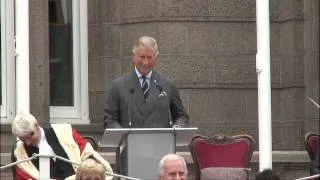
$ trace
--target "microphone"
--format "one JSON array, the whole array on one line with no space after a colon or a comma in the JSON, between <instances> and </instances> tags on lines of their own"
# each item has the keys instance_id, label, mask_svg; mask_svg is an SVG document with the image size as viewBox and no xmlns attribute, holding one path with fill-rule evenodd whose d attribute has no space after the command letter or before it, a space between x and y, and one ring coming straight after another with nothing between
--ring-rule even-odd
<instances>
[{"instance_id":1,"label":"microphone","mask_svg":"<svg viewBox=\"0 0 320 180\"><path fill-rule=\"evenodd\" d=\"M134 94L134 89L132 88L131 87L130 92L131 95Z\"/></svg>"},{"instance_id":2,"label":"microphone","mask_svg":"<svg viewBox=\"0 0 320 180\"><path fill-rule=\"evenodd\" d=\"M159 90L160 91L159 98L165 96L167 96L167 94L163 87L155 80L153 81L156 86Z\"/></svg>"},{"instance_id":3,"label":"microphone","mask_svg":"<svg viewBox=\"0 0 320 180\"><path fill-rule=\"evenodd\" d=\"M128 113L129 123L129 127L131 127L132 123L131 115L131 111L132 97L134 93L135 92L133 88L132 87L129 91L130 93L130 97L128 105Z\"/></svg>"}]
</instances>

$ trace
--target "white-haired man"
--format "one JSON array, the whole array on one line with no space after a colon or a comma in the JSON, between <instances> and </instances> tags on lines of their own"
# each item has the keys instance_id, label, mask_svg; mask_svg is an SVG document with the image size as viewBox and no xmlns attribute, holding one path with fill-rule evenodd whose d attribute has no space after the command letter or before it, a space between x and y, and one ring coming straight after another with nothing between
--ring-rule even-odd
<instances>
[{"instance_id":1,"label":"white-haired man","mask_svg":"<svg viewBox=\"0 0 320 180\"><path fill-rule=\"evenodd\" d=\"M163 156L159 163L159 179L162 180L187 180L188 171L187 168L186 163L183 157L179 155L175 154L170 154Z\"/></svg>"},{"instance_id":2,"label":"white-haired man","mask_svg":"<svg viewBox=\"0 0 320 180\"><path fill-rule=\"evenodd\" d=\"M159 54L158 46L154 38L147 36L141 36L134 44L132 50L132 63L134 66L133 70L122 76L114 80L105 103L104 114L104 126L110 128L126 128L130 127L135 128L168 128L173 126L178 127L184 127L188 125L189 120L189 116L182 104L179 91L174 82L154 70Z\"/></svg>"},{"instance_id":3,"label":"white-haired man","mask_svg":"<svg viewBox=\"0 0 320 180\"><path fill-rule=\"evenodd\" d=\"M35 117L28 113L17 114L12 123L12 133L19 138L13 152L13 161L20 161L29 158L35 153L39 153L39 148L44 153L51 155L56 155L70 160L77 163L81 163L82 160L92 156L100 161L105 167L108 172L113 173L109 163L102 158L92 147L90 143L80 136L76 130L72 128L70 124L51 124L51 128L41 128ZM65 179L70 180L74 179L77 166L71 164L58 159L50 159L50 178L60 180ZM21 163L14 168L14 179L17 180L39 179L39 160L34 158L34 160ZM110 176L105 179L112 179L112 177Z\"/></svg>"},{"instance_id":4,"label":"white-haired man","mask_svg":"<svg viewBox=\"0 0 320 180\"><path fill-rule=\"evenodd\" d=\"M159 52L157 42L153 37L147 36L142 36L133 44L132 53L132 59L133 69L129 72L118 78L113 81L106 100L105 102L104 115L104 128L159 128L182 127L187 127L189 120L189 116L182 103L178 89L173 81L154 70L158 59ZM124 148L120 156L117 157L119 160L116 166L117 171L123 174L128 174L127 170L127 148Z\"/></svg>"}]
</instances>

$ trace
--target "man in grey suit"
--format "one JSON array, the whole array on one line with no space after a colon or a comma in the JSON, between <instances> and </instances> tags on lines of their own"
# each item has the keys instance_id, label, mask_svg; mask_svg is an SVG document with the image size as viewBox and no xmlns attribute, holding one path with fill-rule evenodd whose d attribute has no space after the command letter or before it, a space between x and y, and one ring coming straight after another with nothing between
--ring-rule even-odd
<instances>
[{"instance_id":1,"label":"man in grey suit","mask_svg":"<svg viewBox=\"0 0 320 180\"><path fill-rule=\"evenodd\" d=\"M155 67L157 59L159 53L157 44L154 38L146 36L141 36L133 46L132 53L132 61L135 66L134 70L114 80L105 104L104 113L104 128L126 128L130 127L135 128L166 128L174 126L175 127L184 127L188 125L189 117L182 104L178 88L175 85L172 81L156 72L152 69Z\"/></svg>"}]
</instances>

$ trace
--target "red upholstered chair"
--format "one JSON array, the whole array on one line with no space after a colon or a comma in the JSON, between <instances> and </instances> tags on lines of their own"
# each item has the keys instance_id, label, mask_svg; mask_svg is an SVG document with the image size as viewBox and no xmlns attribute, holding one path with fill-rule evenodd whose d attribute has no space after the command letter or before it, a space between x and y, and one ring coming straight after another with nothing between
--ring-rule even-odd
<instances>
[{"instance_id":1,"label":"red upholstered chair","mask_svg":"<svg viewBox=\"0 0 320 180\"><path fill-rule=\"evenodd\" d=\"M306 150L307 151L311 161L313 161L315 158L317 148L319 144L320 136L320 134L315 133L311 132L307 132L309 133L306 133L304 141L305 146Z\"/></svg>"},{"instance_id":2,"label":"red upholstered chair","mask_svg":"<svg viewBox=\"0 0 320 180\"><path fill-rule=\"evenodd\" d=\"M189 146L190 150L196 169L196 180L205 179L248 179L248 169L250 160L254 150L255 140L249 135L238 135L230 137L223 135L217 135L212 137L197 136L193 137ZM220 178L212 178L220 175ZM239 177L243 175L243 178Z\"/></svg>"}]
</instances>

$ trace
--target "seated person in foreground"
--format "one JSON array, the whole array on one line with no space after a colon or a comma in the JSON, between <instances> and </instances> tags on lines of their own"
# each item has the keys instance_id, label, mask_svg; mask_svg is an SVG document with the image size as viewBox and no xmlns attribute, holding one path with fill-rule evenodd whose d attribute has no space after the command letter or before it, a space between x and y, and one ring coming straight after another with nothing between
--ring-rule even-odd
<instances>
[{"instance_id":1,"label":"seated person in foreground","mask_svg":"<svg viewBox=\"0 0 320 180\"><path fill-rule=\"evenodd\" d=\"M75 180L105 180L106 175L105 174L106 169L105 168L103 165L96 160L92 158L88 158L82 162L81 163L78 168L76 174Z\"/></svg>"},{"instance_id":2,"label":"seated person in foreground","mask_svg":"<svg viewBox=\"0 0 320 180\"><path fill-rule=\"evenodd\" d=\"M163 156L159 163L159 179L162 180L187 180L188 171L187 168L186 163L183 157L179 155L175 154L170 154Z\"/></svg>"},{"instance_id":3,"label":"seated person in foreground","mask_svg":"<svg viewBox=\"0 0 320 180\"><path fill-rule=\"evenodd\" d=\"M70 124L51 124L51 128L44 128L40 127L35 117L30 114L18 114L12 122L12 133L19 138L14 149L12 157L13 161L20 161L29 158L35 153L39 153L39 149L41 148L43 152L49 155L56 155L67 159L73 162L78 163L92 156L100 161L105 167L107 172L113 173L109 163L102 158L93 148L89 142L82 138L76 130L72 128ZM77 166L56 158L54 159L50 158L50 178L62 180L63 179L74 180ZM18 164L14 169L14 179L19 180L39 179L39 158L35 159ZM107 178L112 180L112 175Z\"/></svg>"}]
</instances>

